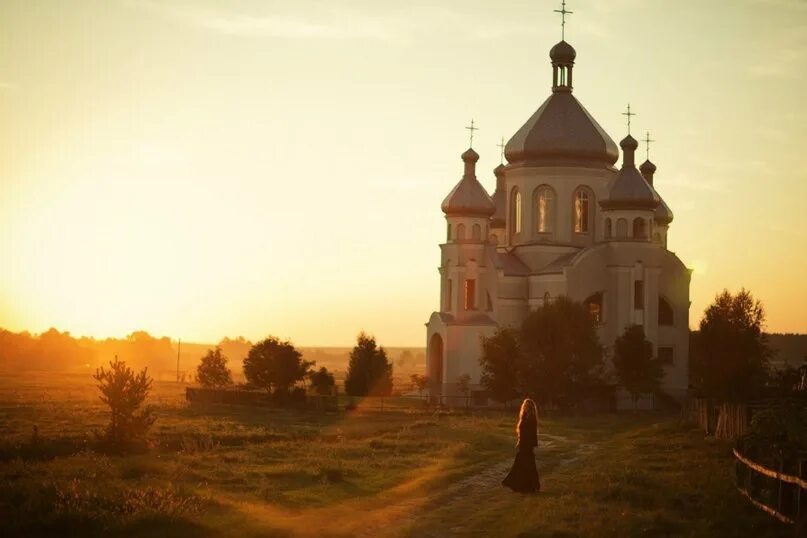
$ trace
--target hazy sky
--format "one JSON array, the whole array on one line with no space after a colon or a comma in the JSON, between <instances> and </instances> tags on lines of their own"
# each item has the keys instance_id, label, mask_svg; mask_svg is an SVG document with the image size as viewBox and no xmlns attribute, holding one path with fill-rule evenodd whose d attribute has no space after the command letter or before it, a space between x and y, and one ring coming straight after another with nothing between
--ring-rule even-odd
<instances>
[{"instance_id":1,"label":"hazy sky","mask_svg":"<svg viewBox=\"0 0 807 538\"><path fill-rule=\"evenodd\" d=\"M557 1L321 1L0 0L0 326L14 330L58 328L95 336L122 335L138 328L184 340L214 341L225 335L290 337L300 345L349 345L363 328L388 345L425 345L425 321L438 306L439 247L446 229L439 204L460 177L470 118L476 119L479 180L492 192L500 137L509 138L550 93L549 48L560 39ZM807 332L807 23L807 2L800 0L568 0L567 40L576 47L575 94L616 142L627 133L621 114L629 101L636 112L634 135L651 129L658 190L675 212L668 245L693 269L691 325L719 289L748 287L766 304L770 330Z\"/></svg>"}]
</instances>

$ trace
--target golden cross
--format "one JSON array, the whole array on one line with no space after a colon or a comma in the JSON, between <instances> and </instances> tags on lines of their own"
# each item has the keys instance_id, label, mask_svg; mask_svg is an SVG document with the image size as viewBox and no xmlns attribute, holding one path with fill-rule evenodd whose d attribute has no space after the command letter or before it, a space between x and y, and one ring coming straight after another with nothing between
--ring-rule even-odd
<instances>
[{"instance_id":1,"label":"golden cross","mask_svg":"<svg viewBox=\"0 0 807 538\"><path fill-rule=\"evenodd\" d=\"M469 147L472 148L473 144L474 131L479 129L475 126L474 121L472 118L470 126L467 126L464 128L470 131L470 143Z\"/></svg>"},{"instance_id":2,"label":"golden cross","mask_svg":"<svg viewBox=\"0 0 807 538\"><path fill-rule=\"evenodd\" d=\"M561 10L554 10L554 12L560 13L562 18L562 40L565 40L565 18L567 14L573 14L573 12L566 10L566 4L565 0L562 0L562 6Z\"/></svg>"},{"instance_id":3,"label":"golden cross","mask_svg":"<svg viewBox=\"0 0 807 538\"><path fill-rule=\"evenodd\" d=\"M631 133L631 117L637 115L636 113L632 113L631 110L630 104L628 104L627 107L627 112L621 114L627 116L627 120L628 134L629 136Z\"/></svg>"},{"instance_id":4,"label":"golden cross","mask_svg":"<svg viewBox=\"0 0 807 538\"><path fill-rule=\"evenodd\" d=\"M650 161L649 160L649 154L650 144L656 141L651 139L650 138L650 134L648 130L646 133L646 137L643 141L645 142L646 146L646 160Z\"/></svg>"}]
</instances>

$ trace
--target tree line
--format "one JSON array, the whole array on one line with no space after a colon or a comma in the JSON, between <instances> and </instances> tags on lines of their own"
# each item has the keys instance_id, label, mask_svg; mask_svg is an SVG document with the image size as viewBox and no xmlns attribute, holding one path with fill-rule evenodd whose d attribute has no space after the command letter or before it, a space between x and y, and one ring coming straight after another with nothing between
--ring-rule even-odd
<instances>
[{"instance_id":1,"label":"tree line","mask_svg":"<svg viewBox=\"0 0 807 538\"><path fill-rule=\"evenodd\" d=\"M582 405L586 400L606 392L608 386L617 383L629 393L635 402L644 394L662 395L664 368L640 325L628 326L610 349L603 348L597 333L597 324L585 305L562 296L530 313L519 329L501 328L493 335L482 340L482 384L494 399L502 402L528 396L543 404L567 409ZM692 332L690 342L690 389L696 395L728 401L746 401L760 396L767 390L792 390L807 383L807 361L803 366L772 369L769 364L773 353L764 330L765 315L764 306L743 288L735 294L725 290L716 296L713 303L707 307L697 330ZM612 360L613 369L606 368L606 357Z\"/></svg>"}]
</instances>

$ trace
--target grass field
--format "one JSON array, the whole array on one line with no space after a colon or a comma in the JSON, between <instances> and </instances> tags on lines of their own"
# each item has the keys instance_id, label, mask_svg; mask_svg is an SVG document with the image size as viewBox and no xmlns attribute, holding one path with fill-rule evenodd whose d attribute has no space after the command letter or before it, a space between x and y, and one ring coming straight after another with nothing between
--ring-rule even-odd
<instances>
[{"instance_id":1,"label":"grass field","mask_svg":"<svg viewBox=\"0 0 807 538\"><path fill-rule=\"evenodd\" d=\"M540 426L539 466L544 490L539 495L523 496L504 490L499 484L513 457L513 417L501 414L482 416L416 412L325 414L218 406L192 407L185 404L181 385L156 382L151 398L159 417L152 433L154 447L146 454L121 457L104 456L92 452L92 429L102 427L107 419L89 376L21 375L0 375L0 535L5 536L325 536L792 536L792 530L770 519L738 495L732 485L732 462L727 445L711 440L672 417L649 414L543 419Z\"/></svg>"}]
</instances>

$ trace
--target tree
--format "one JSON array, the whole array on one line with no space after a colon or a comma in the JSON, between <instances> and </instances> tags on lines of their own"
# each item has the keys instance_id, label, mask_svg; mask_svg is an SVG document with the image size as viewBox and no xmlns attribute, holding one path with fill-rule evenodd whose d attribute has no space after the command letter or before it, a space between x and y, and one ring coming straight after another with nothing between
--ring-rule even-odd
<instances>
[{"instance_id":1,"label":"tree","mask_svg":"<svg viewBox=\"0 0 807 538\"><path fill-rule=\"evenodd\" d=\"M357 343L350 354L349 366L345 381L345 388L347 393L352 396L361 396L374 395L385 396L392 393L392 366L383 347L377 347L375 338L362 332L357 336Z\"/></svg>"},{"instance_id":2,"label":"tree","mask_svg":"<svg viewBox=\"0 0 807 538\"><path fill-rule=\"evenodd\" d=\"M759 395L767 379L768 363L771 353L763 332L765 317L763 305L748 291L742 288L735 296L726 290L716 296L714 301L705 311L697 333L692 334L692 348L693 354L692 367L693 381L699 388L703 396L728 401L745 401Z\"/></svg>"},{"instance_id":3,"label":"tree","mask_svg":"<svg viewBox=\"0 0 807 538\"><path fill-rule=\"evenodd\" d=\"M518 382L519 374L519 364L521 360L521 352L518 332L510 329L500 328L491 337L482 337L482 355L480 363L482 369L481 384L489 393L492 399L499 402L506 402L519 396Z\"/></svg>"},{"instance_id":4,"label":"tree","mask_svg":"<svg viewBox=\"0 0 807 538\"><path fill-rule=\"evenodd\" d=\"M209 349L201 361L197 368L197 379L200 384L205 387L221 387L233 384L232 383L231 371L227 366L228 359L224 356L220 347L213 349Z\"/></svg>"},{"instance_id":5,"label":"tree","mask_svg":"<svg viewBox=\"0 0 807 538\"><path fill-rule=\"evenodd\" d=\"M646 339L643 327L639 325L630 325L625 331L614 343L614 353L613 362L616 373L622 385L630 394L635 407L640 396L647 393L655 393L659 391L663 374L663 368L660 362L653 356L653 344Z\"/></svg>"},{"instance_id":6,"label":"tree","mask_svg":"<svg viewBox=\"0 0 807 538\"><path fill-rule=\"evenodd\" d=\"M323 396L332 394L335 387L335 380L333 375L325 367L321 367L319 370L310 372L309 375L309 379L312 387L315 393Z\"/></svg>"},{"instance_id":7,"label":"tree","mask_svg":"<svg viewBox=\"0 0 807 538\"><path fill-rule=\"evenodd\" d=\"M427 376L420 374L412 374L410 377L414 387L418 390L420 397L422 397L424 391L428 388L429 384L429 379Z\"/></svg>"},{"instance_id":8,"label":"tree","mask_svg":"<svg viewBox=\"0 0 807 538\"><path fill-rule=\"evenodd\" d=\"M138 375L116 356L114 361L109 362L110 369L106 371L103 367L97 368L94 378L101 393L100 399L111 409L111 420L102 437L106 444L112 449L121 450L143 445L148 430L155 420L152 410L149 406L138 412L151 388L152 380L147 374L146 367Z\"/></svg>"},{"instance_id":9,"label":"tree","mask_svg":"<svg viewBox=\"0 0 807 538\"><path fill-rule=\"evenodd\" d=\"M302 354L288 341L282 341L275 337L271 336L255 344L249 351L243 362L244 373L248 383L274 393L288 394L289 388L307 375L313 363L302 360Z\"/></svg>"},{"instance_id":10,"label":"tree","mask_svg":"<svg viewBox=\"0 0 807 538\"><path fill-rule=\"evenodd\" d=\"M523 358L522 367L519 372L523 395L532 397L538 402L555 404L561 407L570 407L585 399L594 387L601 385L603 368L603 350L598 337L596 323L586 306L560 295L556 300L537 309L529 314L523 323L519 336Z\"/></svg>"},{"instance_id":11,"label":"tree","mask_svg":"<svg viewBox=\"0 0 807 538\"><path fill-rule=\"evenodd\" d=\"M470 375L466 373L467 374L463 374L458 378L457 385L459 392L463 394L465 398L465 405L468 406L468 399L470 392Z\"/></svg>"}]
</instances>

